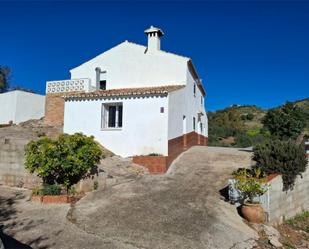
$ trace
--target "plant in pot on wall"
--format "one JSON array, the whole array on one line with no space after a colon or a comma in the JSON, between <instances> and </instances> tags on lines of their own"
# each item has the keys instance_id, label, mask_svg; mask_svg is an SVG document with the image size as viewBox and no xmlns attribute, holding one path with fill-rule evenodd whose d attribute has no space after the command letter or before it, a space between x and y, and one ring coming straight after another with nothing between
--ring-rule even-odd
<instances>
[{"instance_id":1,"label":"plant in pot on wall","mask_svg":"<svg viewBox=\"0 0 309 249\"><path fill-rule=\"evenodd\" d=\"M243 216L247 221L255 223L263 223L265 220L265 216L263 208L260 202L256 201L256 197L263 195L267 191L268 187L266 183L266 179L263 173L259 167L254 169L240 169L234 172L233 174L236 181L235 187L242 193L243 197L243 202L241 208L241 212Z\"/></svg>"}]
</instances>

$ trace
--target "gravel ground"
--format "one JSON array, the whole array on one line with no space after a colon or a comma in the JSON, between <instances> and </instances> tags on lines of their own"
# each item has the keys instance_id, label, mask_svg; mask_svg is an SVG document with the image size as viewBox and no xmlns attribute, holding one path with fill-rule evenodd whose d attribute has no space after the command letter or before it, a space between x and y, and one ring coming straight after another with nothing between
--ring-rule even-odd
<instances>
[{"instance_id":1,"label":"gravel ground","mask_svg":"<svg viewBox=\"0 0 309 249\"><path fill-rule=\"evenodd\" d=\"M0 187L0 223L4 224L2 238L14 238L14 243L20 243L20 247L14 248L79 248L136 249L183 248L187 249L212 248L251 248L258 235L244 223L238 215L235 207L225 202L218 191L224 187L233 169L250 165L250 153L233 149L202 147L193 147L174 162L168 173L164 175L140 175L128 177L104 190L96 191L88 194L74 206L66 205L43 205L29 202L29 191Z\"/></svg>"}]
</instances>

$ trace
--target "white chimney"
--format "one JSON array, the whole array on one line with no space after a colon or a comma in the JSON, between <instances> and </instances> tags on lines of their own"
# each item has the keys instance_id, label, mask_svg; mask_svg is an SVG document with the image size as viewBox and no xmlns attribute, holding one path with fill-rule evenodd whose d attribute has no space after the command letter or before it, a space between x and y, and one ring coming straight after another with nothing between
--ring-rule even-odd
<instances>
[{"instance_id":1,"label":"white chimney","mask_svg":"<svg viewBox=\"0 0 309 249\"><path fill-rule=\"evenodd\" d=\"M151 52L160 50L160 36L161 38L164 34L162 30L158 28L151 26L151 27L147 29L144 31L148 38L148 41L147 52Z\"/></svg>"}]
</instances>

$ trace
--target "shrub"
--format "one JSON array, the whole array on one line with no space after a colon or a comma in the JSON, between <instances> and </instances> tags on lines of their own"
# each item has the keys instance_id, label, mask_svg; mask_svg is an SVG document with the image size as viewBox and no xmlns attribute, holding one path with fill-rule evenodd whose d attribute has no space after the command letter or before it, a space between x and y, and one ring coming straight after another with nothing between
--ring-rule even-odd
<instances>
[{"instance_id":1,"label":"shrub","mask_svg":"<svg viewBox=\"0 0 309 249\"><path fill-rule=\"evenodd\" d=\"M283 183L283 190L292 189L294 185L296 177L302 173L306 170L307 162L303 145L298 145L292 141L282 141L274 139L269 139L263 143L256 145L253 149L253 158L256 162L256 167L260 167L266 174L278 173L282 175Z\"/></svg>"},{"instance_id":2,"label":"shrub","mask_svg":"<svg viewBox=\"0 0 309 249\"><path fill-rule=\"evenodd\" d=\"M264 177L264 175L261 169L260 168L256 168L252 170L244 169L240 169L234 172L233 174L235 179L237 180L235 186L239 191L241 191L244 197L244 200L248 200L250 203L254 203L254 198L263 195L267 190L266 181Z\"/></svg>"},{"instance_id":3,"label":"shrub","mask_svg":"<svg viewBox=\"0 0 309 249\"><path fill-rule=\"evenodd\" d=\"M263 120L264 125L270 132L274 136L282 140L291 138L292 139L296 139L298 135L302 132L306 125L306 114L303 109L297 106L290 102L288 102L282 107L277 109L273 109L269 110Z\"/></svg>"},{"instance_id":4,"label":"shrub","mask_svg":"<svg viewBox=\"0 0 309 249\"><path fill-rule=\"evenodd\" d=\"M235 143L236 146L239 147L243 148L248 147L252 145L252 141L250 137L247 134L243 133L239 133L236 138Z\"/></svg>"},{"instance_id":5,"label":"shrub","mask_svg":"<svg viewBox=\"0 0 309 249\"><path fill-rule=\"evenodd\" d=\"M68 194L71 195L75 195L77 192L75 187L73 186L71 186L68 191Z\"/></svg>"},{"instance_id":6,"label":"shrub","mask_svg":"<svg viewBox=\"0 0 309 249\"><path fill-rule=\"evenodd\" d=\"M54 140L47 138L43 138L37 141L32 141L26 146L25 157L26 155L25 165L26 169L33 173L35 173L43 179L44 184L52 185L53 184L63 184L68 189L74 184L75 184L93 170L102 156L102 152L99 145L95 142L93 137L88 137L80 133L77 133L73 135L68 135L66 134L60 135L58 139Z\"/></svg>"},{"instance_id":7,"label":"shrub","mask_svg":"<svg viewBox=\"0 0 309 249\"><path fill-rule=\"evenodd\" d=\"M246 133L249 137L253 137L259 135L260 133L260 129L256 128L254 129L248 129L246 132Z\"/></svg>"},{"instance_id":8,"label":"shrub","mask_svg":"<svg viewBox=\"0 0 309 249\"><path fill-rule=\"evenodd\" d=\"M40 192L41 195L60 195L61 193L61 186L60 186L56 184L52 185L43 185L43 187Z\"/></svg>"}]
</instances>

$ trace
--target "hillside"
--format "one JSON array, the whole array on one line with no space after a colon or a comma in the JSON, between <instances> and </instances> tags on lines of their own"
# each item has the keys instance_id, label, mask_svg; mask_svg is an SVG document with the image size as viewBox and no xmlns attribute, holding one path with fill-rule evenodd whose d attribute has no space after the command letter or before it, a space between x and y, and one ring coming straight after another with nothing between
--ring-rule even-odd
<instances>
[{"instance_id":1,"label":"hillside","mask_svg":"<svg viewBox=\"0 0 309 249\"><path fill-rule=\"evenodd\" d=\"M227 146L244 147L251 146L255 142L261 141L263 138L265 130L263 127L262 121L268 110L266 110L254 105L246 105L242 106L238 105L234 105L224 109L213 112L208 112L209 126L209 144L213 146ZM309 98L304 99L293 102L297 106L302 108L309 116ZM307 123L305 130L309 133L309 117ZM276 107L273 109L280 108L281 107Z\"/></svg>"}]
</instances>

